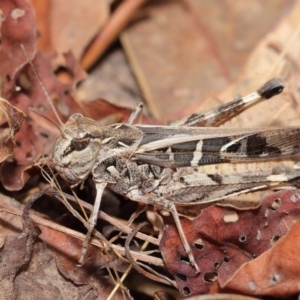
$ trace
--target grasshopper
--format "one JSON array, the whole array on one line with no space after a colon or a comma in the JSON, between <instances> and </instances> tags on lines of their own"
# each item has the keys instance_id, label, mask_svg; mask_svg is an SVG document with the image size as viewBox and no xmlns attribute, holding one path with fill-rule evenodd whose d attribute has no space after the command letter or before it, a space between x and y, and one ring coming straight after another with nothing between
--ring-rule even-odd
<instances>
[{"instance_id":1,"label":"grasshopper","mask_svg":"<svg viewBox=\"0 0 300 300\"><path fill-rule=\"evenodd\" d=\"M285 128L237 129L229 128L217 129L213 127L196 128L195 126L216 125L233 116L250 104L262 98L267 99L281 92L284 87L280 79L272 79L256 92L240 99L201 114L196 114L181 120L170 126L131 125L139 113L140 107L133 113L127 124L116 124L104 127L100 125L95 121L78 114L72 115L66 123L61 126L61 132L54 145L51 163L61 176L73 186L82 184L91 173L97 190L94 208L89 221L90 226L83 245L82 253L79 263L83 263L84 256L95 224L100 206L103 190L108 186L116 192L132 200L160 206L172 214L178 229L183 245L191 263L197 272L200 271L195 261L190 247L187 241L176 210L176 205L188 205L200 203L217 202L230 196L272 186L295 179L300 173L264 176L221 176L217 174L198 174L186 175L176 179L176 169L227 162L241 162L262 160L299 154L300 128Z\"/></svg>"},{"instance_id":2,"label":"grasshopper","mask_svg":"<svg viewBox=\"0 0 300 300\"><path fill-rule=\"evenodd\" d=\"M203 165L224 163L249 162L287 157L300 153L300 127L246 128L215 128L257 102L268 99L280 93L284 87L282 80L277 78L270 80L256 91L222 106L178 120L169 126L132 125L142 113L142 105L138 106L132 114L127 123L101 126L95 121L78 113L72 115L67 122L63 124L30 60L29 60L60 125L60 133L55 142L49 164L73 187L82 184L91 175L95 184L97 192L92 213L89 218L89 228L85 238L79 263L83 264L89 241L97 221L103 191L107 187L131 200L159 206L172 214L184 248L191 264L197 273L200 272L193 255L192 250L187 240L176 209L176 205L192 205L202 203L217 203L228 197L260 189L279 185L297 179L300 175L300 171L295 171L289 174L262 176L223 176L216 174L187 174L180 172L190 167L196 168Z\"/></svg>"}]
</instances>

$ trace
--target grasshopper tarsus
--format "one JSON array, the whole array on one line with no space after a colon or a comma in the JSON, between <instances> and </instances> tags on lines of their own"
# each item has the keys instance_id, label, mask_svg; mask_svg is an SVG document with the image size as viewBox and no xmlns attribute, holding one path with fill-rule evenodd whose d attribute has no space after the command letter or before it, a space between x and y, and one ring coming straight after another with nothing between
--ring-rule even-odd
<instances>
[{"instance_id":1,"label":"grasshopper tarsus","mask_svg":"<svg viewBox=\"0 0 300 300\"><path fill-rule=\"evenodd\" d=\"M272 97L281 93L284 88L284 84L281 78L274 78L266 82L259 90L258 88L258 92L262 97L263 98L268 99Z\"/></svg>"}]
</instances>

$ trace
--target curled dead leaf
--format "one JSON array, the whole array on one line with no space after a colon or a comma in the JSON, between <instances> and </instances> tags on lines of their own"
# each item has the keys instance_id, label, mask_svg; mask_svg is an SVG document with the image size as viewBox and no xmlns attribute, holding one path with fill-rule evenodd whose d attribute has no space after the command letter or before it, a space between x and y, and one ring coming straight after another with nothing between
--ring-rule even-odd
<instances>
[{"instance_id":1,"label":"curled dead leaf","mask_svg":"<svg viewBox=\"0 0 300 300\"><path fill-rule=\"evenodd\" d=\"M5 128L1 130L0 135L0 163L1 163L13 154L14 149L16 144L14 137L16 133L20 130L21 125L26 115L20 110L10 104L6 99L0 98L0 122ZM7 126L4 125L7 124Z\"/></svg>"},{"instance_id":2,"label":"curled dead leaf","mask_svg":"<svg viewBox=\"0 0 300 300\"><path fill-rule=\"evenodd\" d=\"M23 44L28 53L29 57L33 58L35 51L35 18L34 13L28 1L24 0L2 0L0 3L1 18L0 31L1 35L0 56L1 69L0 78L1 87L14 76L18 69L27 63L26 57L25 57L19 44Z\"/></svg>"}]
</instances>

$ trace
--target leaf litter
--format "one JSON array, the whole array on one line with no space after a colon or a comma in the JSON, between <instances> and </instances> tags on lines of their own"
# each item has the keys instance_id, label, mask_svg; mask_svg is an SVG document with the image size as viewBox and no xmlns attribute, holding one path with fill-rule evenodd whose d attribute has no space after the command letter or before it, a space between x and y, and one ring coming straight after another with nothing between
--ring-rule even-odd
<instances>
[{"instance_id":1,"label":"leaf litter","mask_svg":"<svg viewBox=\"0 0 300 300\"><path fill-rule=\"evenodd\" d=\"M219 30L197 20L223 10L222 7L208 7L202 11L204 3L197 5L191 1L165 1L161 4L152 2L137 10L148 1L126 1L109 15L109 3L95 1L86 6L68 1L47 1L44 7L37 1L1 1L1 45L0 50L1 72L1 96L7 100L1 100L1 167L0 172L3 194L7 193L23 201L25 195L44 187L37 164L50 155L58 130L53 124L39 115L56 120L37 79L20 47L23 44L62 119L66 121L71 114L78 112L107 124L127 121L134 104L141 100L140 88L153 115L161 119L157 120L143 115L143 123L160 124L200 109L219 105L225 99L230 100L235 94L253 90L260 84L295 30L300 4L294 1L277 1L268 12L267 25L261 33L262 41L248 57L251 49L241 51L234 63L231 49L212 34ZM184 259L185 255L172 222L155 211L147 211L154 226L160 230L161 243L160 250L165 262L165 268L149 250L149 261L159 266L157 270L165 277L167 270L173 275L182 298L203 293L232 292L251 295L284 296L297 294L299 285L296 265L299 254L298 248L293 246L298 230L298 202L299 190L271 194L263 199L260 208L256 204L246 209L213 206L203 209L193 221L182 217L182 222L202 273L196 276ZM21 209L11 200L5 204L1 203L1 219L7 226L2 232L1 261L7 265L2 268L0 284L5 298L12 296L17 299L34 298L47 299L59 296L65 299L77 297L91 299L107 298L113 288L112 277L118 283L117 271L110 278L97 273L106 266L123 273L129 264L118 252L110 253L89 246L88 263L81 269L76 264L81 248L81 241L66 229L59 231L57 225L71 223L66 211L60 216L61 207L52 199L50 211L54 212L54 229L42 225L42 219L36 219L41 231L38 241L35 224L22 234L20 220ZM297 50L299 41L295 39L278 71L288 83L287 91L275 101L267 103L266 109L251 110L233 120L229 126L296 125L299 119L297 104L299 99ZM125 88L126 97L109 84L94 94L89 91L95 83L80 87L81 98L76 94L81 80L92 78L81 69L86 53L91 53L88 61L96 61L95 57L104 51L131 19L132 22L120 38L140 86L131 78L126 81L131 75L128 71L120 82ZM199 43L191 50L187 50L188 42L178 43L179 32L174 31L171 39L162 37L173 25L172 15L191 20L185 24L194 32L201 27L206 46L202 50L203 64L210 66L216 64L215 77L206 72L199 77L192 73L193 80L188 81L188 75L183 72L186 61L194 67L184 69L197 72L205 67L195 64L195 57L201 38L194 38ZM108 190L102 208L112 206L112 211L134 211L137 207L129 203L125 204ZM231 17L236 13L247 27L250 21L245 19L249 9L228 2ZM163 44L184 54L181 63L171 65L166 57L177 58L173 51L152 51ZM255 170L279 173L293 168L293 161L279 167L263 165ZM119 67L128 68L124 59L114 65L108 55L101 59L118 72ZM254 15L264 13L267 7L259 7L259 1L255 1L248 5ZM88 181L82 195L88 199L94 199L94 191ZM114 222L108 219L97 228L106 227L110 234L115 231ZM249 39L242 44L254 47L259 38L252 36L249 30ZM240 73L246 59L248 60L237 80L217 96L212 94L220 91ZM135 237L130 246L135 259L140 245ZM234 45L234 35L227 27L222 34ZM114 297L118 299L129 295L124 287ZM225 173L230 167L215 167L212 172ZM197 86L206 87L208 91L190 94ZM149 228L136 235L148 240ZM49 206L47 199L38 201L43 209ZM117 243L124 244L125 234L120 233ZM112 36L103 39L102 32L111 32ZM142 36L152 43L150 49L143 41ZM82 230L78 222L73 220L76 230ZM37 268L46 262L48 269ZM65 6L73 7L65 15ZM224 28L223 24L215 23L216 27ZM162 218L168 225L163 229ZM78 31L74 21L80 25ZM191 81L195 85L187 88ZM157 285L153 292L161 289ZM124 225L123 230L131 230ZM244 171L235 169L238 174Z\"/></svg>"},{"instance_id":2,"label":"leaf litter","mask_svg":"<svg viewBox=\"0 0 300 300\"><path fill-rule=\"evenodd\" d=\"M169 270L177 280L177 283L183 294L188 293L189 296L206 293L211 289L226 290L228 280L232 290L239 291L239 285L249 286L247 294L251 294L250 280L246 282L242 281L238 274L242 273L248 262L255 268L261 270L260 274L263 278L259 277L257 272L251 273L257 275L251 282L260 289L254 295L275 295L279 292L272 292L271 285L265 294L261 285L261 281L271 277L262 266L260 259L255 259L275 245L280 238L285 235L294 224L298 223L300 210L299 201L300 190L275 192L263 198L259 208L248 210L242 210L232 207L211 206L202 210L199 216L192 221L183 220L184 227L188 232L187 237L189 244L193 246L193 251L201 272L198 276L183 258L185 254L175 227L170 225L164 232L160 246L165 261ZM294 295L299 283L295 280L295 287L286 287L291 291L288 295ZM285 252L281 246L281 257L289 257L289 251ZM274 291L279 288L274 281ZM218 280L218 289L213 283ZM271 264L275 263L279 260L274 259ZM229 279L234 275L235 281ZM294 244L294 239L289 241ZM291 268L287 264L285 268ZM271 249L270 255L274 254ZM282 294L286 293L286 289Z\"/></svg>"}]
</instances>

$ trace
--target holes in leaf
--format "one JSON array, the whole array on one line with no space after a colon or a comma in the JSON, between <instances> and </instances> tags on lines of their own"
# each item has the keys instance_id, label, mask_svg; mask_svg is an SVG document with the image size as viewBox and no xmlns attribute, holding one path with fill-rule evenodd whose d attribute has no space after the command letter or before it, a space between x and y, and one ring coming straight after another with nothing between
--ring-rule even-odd
<instances>
[{"instance_id":1,"label":"holes in leaf","mask_svg":"<svg viewBox=\"0 0 300 300\"><path fill-rule=\"evenodd\" d=\"M181 256L180 259L181 261L186 263L190 264L190 262L188 256Z\"/></svg>"},{"instance_id":2,"label":"holes in leaf","mask_svg":"<svg viewBox=\"0 0 300 300\"><path fill-rule=\"evenodd\" d=\"M21 87L16 85L15 88L15 92L19 92L23 89Z\"/></svg>"},{"instance_id":3,"label":"holes in leaf","mask_svg":"<svg viewBox=\"0 0 300 300\"><path fill-rule=\"evenodd\" d=\"M294 193L291 197L290 199L292 202L296 202L299 201L300 197L300 195L298 193Z\"/></svg>"},{"instance_id":4,"label":"holes in leaf","mask_svg":"<svg viewBox=\"0 0 300 300\"><path fill-rule=\"evenodd\" d=\"M242 244L243 243L247 240L247 236L245 235L241 235L239 238L239 240Z\"/></svg>"},{"instance_id":5,"label":"holes in leaf","mask_svg":"<svg viewBox=\"0 0 300 300\"><path fill-rule=\"evenodd\" d=\"M31 89L32 85L32 84L30 80L27 75L28 74L22 73L21 73L18 78L18 80L17 84L20 88L21 86L21 90L28 91Z\"/></svg>"},{"instance_id":6,"label":"holes in leaf","mask_svg":"<svg viewBox=\"0 0 300 300\"><path fill-rule=\"evenodd\" d=\"M204 275L204 280L207 282L211 283L217 280L218 276L219 275L215 272L209 272Z\"/></svg>"},{"instance_id":7,"label":"holes in leaf","mask_svg":"<svg viewBox=\"0 0 300 300\"><path fill-rule=\"evenodd\" d=\"M57 77L62 83L67 84L71 83L74 77L71 71L67 68L63 66L59 66L54 72Z\"/></svg>"},{"instance_id":8,"label":"holes in leaf","mask_svg":"<svg viewBox=\"0 0 300 300\"><path fill-rule=\"evenodd\" d=\"M27 152L26 154L26 158L27 160L31 160L32 159L32 155L31 152Z\"/></svg>"},{"instance_id":9,"label":"holes in leaf","mask_svg":"<svg viewBox=\"0 0 300 300\"><path fill-rule=\"evenodd\" d=\"M44 132L41 132L39 133L41 137L48 139L49 138L49 134Z\"/></svg>"},{"instance_id":10,"label":"holes in leaf","mask_svg":"<svg viewBox=\"0 0 300 300\"><path fill-rule=\"evenodd\" d=\"M25 11L24 9L16 8L12 10L10 14L11 18L14 20L16 20L24 16L25 15Z\"/></svg>"},{"instance_id":11,"label":"holes in leaf","mask_svg":"<svg viewBox=\"0 0 300 300\"><path fill-rule=\"evenodd\" d=\"M271 240L271 245L273 245L282 237L278 235L274 235L273 237L272 235L270 242Z\"/></svg>"},{"instance_id":12,"label":"holes in leaf","mask_svg":"<svg viewBox=\"0 0 300 300\"><path fill-rule=\"evenodd\" d=\"M258 230L257 233L256 239L259 240L261 240L262 236L262 234L260 230Z\"/></svg>"},{"instance_id":13,"label":"holes in leaf","mask_svg":"<svg viewBox=\"0 0 300 300\"><path fill-rule=\"evenodd\" d=\"M270 279L270 284L273 285L277 283L278 283L278 282L280 279L280 275L275 273L275 275L274 273Z\"/></svg>"},{"instance_id":14,"label":"holes in leaf","mask_svg":"<svg viewBox=\"0 0 300 300\"><path fill-rule=\"evenodd\" d=\"M231 259L227 256L225 256L223 260L224 260L224 262L228 263L230 260Z\"/></svg>"},{"instance_id":15,"label":"holes in leaf","mask_svg":"<svg viewBox=\"0 0 300 300\"><path fill-rule=\"evenodd\" d=\"M162 216L169 217L170 216L170 212L166 210L161 210L160 213Z\"/></svg>"},{"instance_id":16,"label":"holes in leaf","mask_svg":"<svg viewBox=\"0 0 300 300\"><path fill-rule=\"evenodd\" d=\"M199 239L195 241L194 244L194 245L196 249L201 251L202 249L203 251L205 244L204 246L204 242L200 239Z\"/></svg>"},{"instance_id":17,"label":"holes in leaf","mask_svg":"<svg viewBox=\"0 0 300 300\"><path fill-rule=\"evenodd\" d=\"M98 269L97 276L102 276L103 277L107 276L108 278L109 274L109 273L107 269L108 268L104 268L99 270Z\"/></svg>"},{"instance_id":18,"label":"holes in leaf","mask_svg":"<svg viewBox=\"0 0 300 300\"><path fill-rule=\"evenodd\" d=\"M227 211L224 215L223 219L225 223L233 223L238 221L239 219L239 218L238 214L234 211Z\"/></svg>"},{"instance_id":19,"label":"holes in leaf","mask_svg":"<svg viewBox=\"0 0 300 300\"><path fill-rule=\"evenodd\" d=\"M191 293L191 291L189 287L184 287L182 291L183 295L185 296L189 296Z\"/></svg>"},{"instance_id":20,"label":"holes in leaf","mask_svg":"<svg viewBox=\"0 0 300 300\"><path fill-rule=\"evenodd\" d=\"M219 268L219 265L221 265L217 262L214 263L214 267L215 269Z\"/></svg>"},{"instance_id":21,"label":"holes in leaf","mask_svg":"<svg viewBox=\"0 0 300 300\"><path fill-rule=\"evenodd\" d=\"M183 274L179 273L177 273L176 272L175 277L182 281L186 282L187 280L187 276Z\"/></svg>"},{"instance_id":22,"label":"holes in leaf","mask_svg":"<svg viewBox=\"0 0 300 300\"><path fill-rule=\"evenodd\" d=\"M274 200L271 206L271 210L276 211L277 211L280 206L281 206L282 200L279 198L278 198Z\"/></svg>"}]
</instances>

